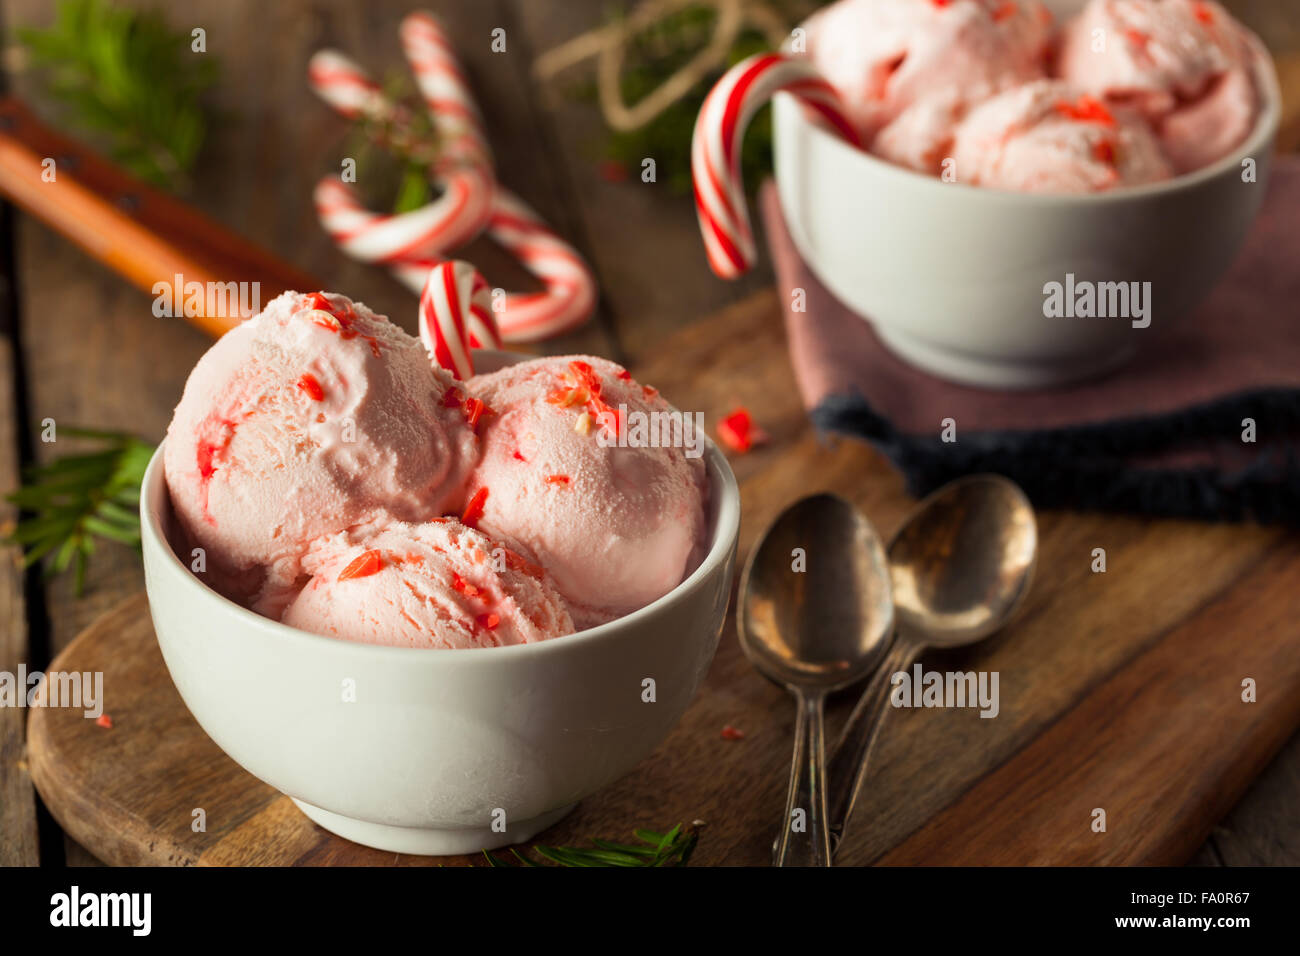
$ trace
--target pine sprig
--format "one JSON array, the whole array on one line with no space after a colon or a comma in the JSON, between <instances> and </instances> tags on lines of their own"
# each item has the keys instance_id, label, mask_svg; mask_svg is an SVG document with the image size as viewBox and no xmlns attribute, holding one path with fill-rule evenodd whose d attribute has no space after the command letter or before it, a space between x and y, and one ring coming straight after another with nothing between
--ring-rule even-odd
<instances>
[{"instance_id":1,"label":"pine sprig","mask_svg":"<svg viewBox=\"0 0 1300 956\"><path fill-rule=\"evenodd\" d=\"M24 29L17 34L30 53L33 65L47 73L49 94L62 106L68 120L85 132L100 137L112 158L144 180L176 191L184 188L205 136L206 116L200 97L217 80L218 66L210 54L192 52L190 32L174 32L160 13L119 8L105 0L60 0L53 26L46 30Z\"/></svg>"},{"instance_id":2,"label":"pine sprig","mask_svg":"<svg viewBox=\"0 0 1300 956\"><path fill-rule=\"evenodd\" d=\"M698 841L700 827L698 823L687 825L679 824L665 834L645 829L638 829L633 832L640 844L627 844L595 839L592 847L555 847L544 845L534 845L531 851L547 862L539 862L528 854L515 849L510 850L517 862L513 863L484 849L483 854L491 867L523 866L528 867L544 867L549 864L564 867L655 867L687 865Z\"/></svg>"},{"instance_id":3,"label":"pine sprig","mask_svg":"<svg viewBox=\"0 0 1300 956\"><path fill-rule=\"evenodd\" d=\"M437 160L440 149L437 133L413 86L403 73L394 71L386 76L382 88L384 96L396 106L391 115L381 120L362 115L354 119L345 146L348 155L356 159L358 184L368 204L375 208L390 207L394 214L404 213L425 205L434 198L434 190L430 177L430 168Z\"/></svg>"},{"instance_id":4,"label":"pine sprig","mask_svg":"<svg viewBox=\"0 0 1300 956\"><path fill-rule=\"evenodd\" d=\"M29 471L24 486L5 497L25 512L6 541L24 547L26 567L47 558L46 575L58 574L74 568L76 594L82 594L88 561L94 552L96 539L102 538L138 548L141 540L138 510L141 483L154 447L130 435L116 432L65 427L60 428L62 435L94 441L103 447L91 452L64 456Z\"/></svg>"}]
</instances>

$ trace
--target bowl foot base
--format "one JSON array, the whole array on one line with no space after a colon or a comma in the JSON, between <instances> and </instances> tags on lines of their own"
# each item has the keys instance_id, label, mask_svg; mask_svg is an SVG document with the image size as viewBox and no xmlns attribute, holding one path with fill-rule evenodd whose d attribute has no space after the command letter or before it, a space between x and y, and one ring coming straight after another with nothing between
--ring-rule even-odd
<instances>
[{"instance_id":1,"label":"bowl foot base","mask_svg":"<svg viewBox=\"0 0 1300 956\"><path fill-rule=\"evenodd\" d=\"M379 824L347 817L315 806L291 797L303 814L325 829L354 842L388 852L428 855L448 855L471 854L529 840L567 815L577 804L572 804L527 820L509 822L504 832L493 831L490 827L458 829L423 829Z\"/></svg>"},{"instance_id":2,"label":"bowl foot base","mask_svg":"<svg viewBox=\"0 0 1300 956\"><path fill-rule=\"evenodd\" d=\"M1125 345L1113 351L1064 359L1048 360L998 360L935 346L926 341L872 324L878 336L892 353L917 368L956 383L990 389L1027 389L1062 385L1101 376L1128 362L1136 352L1136 347Z\"/></svg>"}]
</instances>

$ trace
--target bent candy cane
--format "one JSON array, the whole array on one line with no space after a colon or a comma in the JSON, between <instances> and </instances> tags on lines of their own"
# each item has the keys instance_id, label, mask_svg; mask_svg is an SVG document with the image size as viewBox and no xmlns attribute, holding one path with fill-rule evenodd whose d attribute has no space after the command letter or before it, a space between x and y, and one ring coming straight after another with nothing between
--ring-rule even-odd
<instances>
[{"instance_id":1,"label":"bent candy cane","mask_svg":"<svg viewBox=\"0 0 1300 956\"><path fill-rule=\"evenodd\" d=\"M729 69L708 94L697 119L692 140L692 173L698 217L709 262L717 276L735 279L753 266L756 256L740 167L741 144L750 118L778 92L790 92L852 145L860 145L859 138L843 107L836 90L804 59L784 54L768 53L753 55Z\"/></svg>"},{"instance_id":2,"label":"bent candy cane","mask_svg":"<svg viewBox=\"0 0 1300 956\"><path fill-rule=\"evenodd\" d=\"M502 344L492 309L491 292L487 282L472 264L459 260L449 260L439 264L429 271L419 302L419 335L435 363L465 381L474 374L471 348L500 348Z\"/></svg>"},{"instance_id":3,"label":"bent candy cane","mask_svg":"<svg viewBox=\"0 0 1300 956\"><path fill-rule=\"evenodd\" d=\"M597 295L595 279L585 262L574 248L555 234L527 204L503 187L498 188L488 227L489 235L546 286L546 292L507 294L504 308L499 316L502 335L516 342L536 341L580 325L593 313Z\"/></svg>"},{"instance_id":4,"label":"bent candy cane","mask_svg":"<svg viewBox=\"0 0 1300 956\"><path fill-rule=\"evenodd\" d=\"M447 251L468 242L485 229L546 286L546 292L509 294L499 318L503 336L511 341L533 341L573 328L591 318L596 298L595 278L577 251L552 231L532 210L497 185L479 111L445 34L431 15L416 12L403 20L400 30L403 49L412 66L423 100L434 120L440 152L432 174L444 193L431 204L404 214L382 215L364 207L356 190L336 175L320 180L314 194L318 215L326 231L355 259L384 265L416 294L422 294L431 269L440 263ZM319 95L347 117L362 116L401 123L397 108L359 66L336 51L321 51L312 58L308 76Z\"/></svg>"}]
</instances>

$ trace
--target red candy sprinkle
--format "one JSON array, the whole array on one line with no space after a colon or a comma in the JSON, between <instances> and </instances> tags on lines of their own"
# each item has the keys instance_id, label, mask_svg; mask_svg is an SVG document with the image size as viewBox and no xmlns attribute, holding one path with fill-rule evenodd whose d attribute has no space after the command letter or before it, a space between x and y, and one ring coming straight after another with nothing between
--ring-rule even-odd
<instances>
[{"instance_id":1,"label":"red candy sprinkle","mask_svg":"<svg viewBox=\"0 0 1300 956\"><path fill-rule=\"evenodd\" d=\"M1010 0L1007 0L993 11L992 17L995 22L1000 22L1013 17L1018 13L1018 5Z\"/></svg>"},{"instance_id":2,"label":"red candy sprinkle","mask_svg":"<svg viewBox=\"0 0 1300 956\"><path fill-rule=\"evenodd\" d=\"M1093 97L1086 95L1081 95L1075 103L1063 101L1056 104L1055 108L1057 112L1073 120L1084 122L1094 122L1110 126L1116 125L1115 119L1105 105Z\"/></svg>"},{"instance_id":3,"label":"red candy sprinkle","mask_svg":"<svg viewBox=\"0 0 1300 956\"><path fill-rule=\"evenodd\" d=\"M479 625L485 629L492 630L496 628L500 621L499 615L495 613L485 613L477 616L476 620Z\"/></svg>"},{"instance_id":4,"label":"red candy sprinkle","mask_svg":"<svg viewBox=\"0 0 1300 956\"><path fill-rule=\"evenodd\" d=\"M452 586L454 590L468 597L476 597L480 592L479 588L466 582L459 574L453 573Z\"/></svg>"},{"instance_id":5,"label":"red candy sprinkle","mask_svg":"<svg viewBox=\"0 0 1300 956\"><path fill-rule=\"evenodd\" d=\"M1215 22L1215 17L1212 9L1202 0L1198 0L1193 6L1193 11L1197 20L1204 24L1209 25Z\"/></svg>"},{"instance_id":6,"label":"red candy sprinkle","mask_svg":"<svg viewBox=\"0 0 1300 956\"><path fill-rule=\"evenodd\" d=\"M323 292L316 292L305 295L303 303L305 307L312 310L324 312L333 317L333 321L326 321L314 316L312 322L331 331L339 332L345 341L360 337L364 338L376 358L381 357L381 350L377 339L368 335L363 336L351 325L357 316L351 306L337 307L333 305Z\"/></svg>"},{"instance_id":7,"label":"red candy sprinkle","mask_svg":"<svg viewBox=\"0 0 1300 956\"><path fill-rule=\"evenodd\" d=\"M525 462L527 461L518 449L513 452L513 457L518 460Z\"/></svg>"},{"instance_id":8,"label":"red candy sprinkle","mask_svg":"<svg viewBox=\"0 0 1300 956\"><path fill-rule=\"evenodd\" d=\"M616 377L620 379L620 380L629 381L632 377L629 371L625 369L621 369L616 373Z\"/></svg>"},{"instance_id":9,"label":"red candy sprinkle","mask_svg":"<svg viewBox=\"0 0 1300 956\"><path fill-rule=\"evenodd\" d=\"M462 523L468 527L474 528L484 512L484 506L489 494L488 488L486 486L479 489L472 497L466 507L461 519Z\"/></svg>"},{"instance_id":10,"label":"red candy sprinkle","mask_svg":"<svg viewBox=\"0 0 1300 956\"><path fill-rule=\"evenodd\" d=\"M454 408L462 405L464 401L464 396L459 388L452 386L446 390L442 398L441 403L442 407Z\"/></svg>"},{"instance_id":11,"label":"red candy sprinkle","mask_svg":"<svg viewBox=\"0 0 1300 956\"><path fill-rule=\"evenodd\" d=\"M568 485L571 481L570 476L562 474L547 475L545 479L547 483L553 484Z\"/></svg>"},{"instance_id":12,"label":"red candy sprinkle","mask_svg":"<svg viewBox=\"0 0 1300 956\"><path fill-rule=\"evenodd\" d=\"M751 415L745 407L740 407L719 421L716 429L720 441L731 450L740 453L747 452L767 437L755 426Z\"/></svg>"},{"instance_id":13,"label":"red candy sprinkle","mask_svg":"<svg viewBox=\"0 0 1300 956\"><path fill-rule=\"evenodd\" d=\"M377 550L370 550L361 554L348 565L339 575L337 581L342 581L354 578L366 577L374 574L381 570L384 566L381 553Z\"/></svg>"},{"instance_id":14,"label":"red candy sprinkle","mask_svg":"<svg viewBox=\"0 0 1300 956\"><path fill-rule=\"evenodd\" d=\"M306 303L308 308L326 312L338 318L339 317L334 306L325 295L323 292L315 292L306 295Z\"/></svg>"},{"instance_id":15,"label":"red candy sprinkle","mask_svg":"<svg viewBox=\"0 0 1300 956\"><path fill-rule=\"evenodd\" d=\"M951 0L931 0L932 5L938 8L944 8L948 6L951 2Z\"/></svg>"},{"instance_id":16,"label":"red candy sprinkle","mask_svg":"<svg viewBox=\"0 0 1300 956\"><path fill-rule=\"evenodd\" d=\"M306 393L313 401L322 401L324 397L324 391L319 381L311 373L304 373L297 383L297 387Z\"/></svg>"},{"instance_id":17,"label":"red candy sprinkle","mask_svg":"<svg viewBox=\"0 0 1300 956\"><path fill-rule=\"evenodd\" d=\"M726 740L731 740L731 741L743 739L745 735L744 732L730 725L725 725L721 732L721 737Z\"/></svg>"},{"instance_id":18,"label":"red candy sprinkle","mask_svg":"<svg viewBox=\"0 0 1300 956\"><path fill-rule=\"evenodd\" d=\"M1150 35L1137 29L1130 28L1125 31L1125 35L1129 42L1140 49L1145 50L1150 40Z\"/></svg>"},{"instance_id":19,"label":"red candy sprinkle","mask_svg":"<svg viewBox=\"0 0 1300 956\"><path fill-rule=\"evenodd\" d=\"M545 574L544 569L515 552L504 548L507 567L512 570L520 571L539 580L543 578Z\"/></svg>"},{"instance_id":20,"label":"red candy sprinkle","mask_svg":"<svg viewBox=\"0 0 1300 956\"><path fill-rule=\"evenodd\" d=\"M481 417L485 413L486 406L484 402L477 398L467 398L464 403L464 412L466 420L470 427L476 429Z\"/></svg>"},{"instance_id":21,"label":"red candy sprinkle","mask_svg":"<svg viewBox=\"0 0 1300 956\"><path fill-rule=\"evenodd\" d=\"M113 721L110 715L104 713L97 717L95 722L97 726L107 729L111 729L113 726Z\"/></svg>"},{"instance_id":22,"label":"red candy sprinkle","mask_svg":"<svg viewBox=\"0 0 1300 956\"><path fill-rule=\"evenodd\" d=\"M1094 158L1101 162L1114 165L1116 158L1115 145L1109 140L1102 139L1093 144L1092 151Z\"/></svg>"}]
</instances>

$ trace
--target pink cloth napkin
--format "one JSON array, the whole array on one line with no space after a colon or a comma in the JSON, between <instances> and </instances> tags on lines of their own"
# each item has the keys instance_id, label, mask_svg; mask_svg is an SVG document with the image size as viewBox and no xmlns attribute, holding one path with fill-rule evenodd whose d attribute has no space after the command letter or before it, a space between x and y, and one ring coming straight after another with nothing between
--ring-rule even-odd
<instances>
[{"instance_id":1,"label":"pink cloth napkin","mask_svg":"<svg viewBox=\"0 0 1300 956\"><path fill-rule=\"evenodd\" d=\"M1263 209L1238 260L1198 312L1169 330L1160 343L1108 377L1059 388L1000 392L951 384L905 364L882 345L869 325L826 291L803 262L787 231L773 183L764 185L760 202L784 303L796 287L806 290L806 311L785 315L792 360L805 405L819 428L866 439L881 448L905 475L912 491L920 495L961 474L994 470L1019 482L1038 506L1076 506L1161 514L1300 523L1300 157L1283 157L1275 163ZM958 442L942 442L938 422L961 410L961 432ZM1242 420L1255 419L1255 443L1244 442Z\"/></svg>"}]
</instances>

